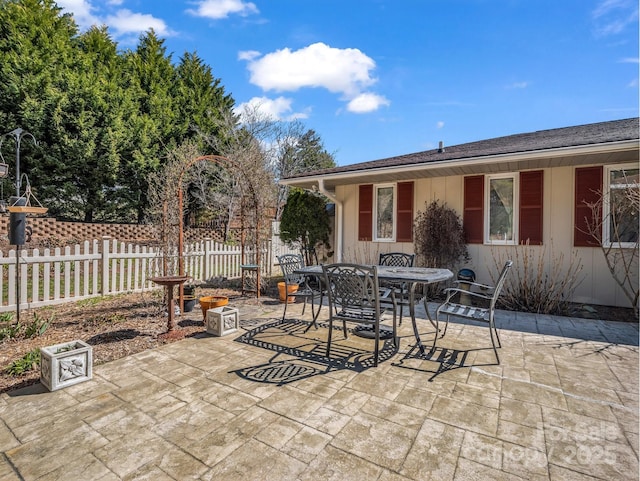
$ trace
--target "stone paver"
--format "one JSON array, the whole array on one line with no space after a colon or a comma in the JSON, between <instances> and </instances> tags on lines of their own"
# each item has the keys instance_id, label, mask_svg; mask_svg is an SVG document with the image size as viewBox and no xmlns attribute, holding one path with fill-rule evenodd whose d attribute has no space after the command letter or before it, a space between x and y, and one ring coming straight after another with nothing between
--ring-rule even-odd
<instances>
[{"instance_id":1,"label":"stone paver","mask_svg":"<svg viewBox=\"0 0 640 481\"><path fill-rule=\"evenodd\" d=\"M239 336L264 323L274 323L282 314L282 304L245 300L239 305L243 330L224 337L198 336L94 367L94 379L50 394L40 384L0 395L0 479L5 480L260 480L373 480L382 481L457 480L638 480L639 382L638 325L507 312L497 315L502 340L501 365L495 364L486 327L454 321L432 356L417 356L409 318L400 326L401 346L376 368L362 369L373 341L351 337L344 341L337 335L334 358L344 356L344 363L324 358L325 329L285 333L276 325L262 332L257 342L239 342ZM427 342L433 339L433 329L419 307L419 328ZM301 315L301 305L292 305L287 312L289 319L310 319Z\"/></svg>"}]
</instances>

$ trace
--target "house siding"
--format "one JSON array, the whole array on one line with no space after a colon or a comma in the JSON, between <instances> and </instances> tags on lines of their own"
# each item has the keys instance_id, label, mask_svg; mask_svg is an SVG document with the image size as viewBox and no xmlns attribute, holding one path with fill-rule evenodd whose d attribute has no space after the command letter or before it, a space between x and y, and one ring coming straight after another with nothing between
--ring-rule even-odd
<instances>
[{"instance_id":1,"label":"house siding","mask_svg":"<svg viewBox=\"0 0 640 481\"><path fill-rule=\"evenodd\" d=\"M560 272L566 272L571 264L572 257L583 266L579 276L582 280L576 288L571 301L578 302L629 307L629 302L610 274L604 256L598 247L574 247L575 197L575 168L570 166L543 168L542 246L530 246L531 252L545 256L547 266L560 266ZM344 261L375 263L380 252L413 252L415 246L411 243L401 242L394 243L362 242L358 240L358 224L348 219L358 219L358 186L337 186L336 195L344 204ZM464 176L453 176L416 179L414 186L414 216L424 210L426 204L436 199L453 208L462 218L464 209ZM491 274L497 272L497 267L502 259L515 256L522 249L511 246L492 246L481 244L468 244L470 260L466 266L475 271L479 282L493 283ZM629 162L638 162L630 155ZM443 266L455 269L459 266Z\"/></svg>"}]
</instances>

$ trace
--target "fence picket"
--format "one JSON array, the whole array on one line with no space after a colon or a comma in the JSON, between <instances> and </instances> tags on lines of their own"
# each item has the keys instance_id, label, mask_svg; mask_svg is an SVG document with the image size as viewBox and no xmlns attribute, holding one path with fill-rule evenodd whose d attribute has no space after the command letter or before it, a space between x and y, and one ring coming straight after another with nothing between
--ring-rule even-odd
<instances>
[{"instance_id":1,"label":"fence picket","mask_svg":"<svg viewBox=\"0 0 640 481\"><path fill-rule=\"evenodd\" d=\"M177 251L165 253L159 248L129 244L105 237L101 240L85 241L81 244L52 249L46 248L42 251L38 249L17 251L12 249L5 255L0 251L0 312L15 310L17 300L16 267L20 269L20 307L38 307L103 295L142 291L161 288L148 279L163 273L163 255L167 255L168 265L176 265ZM209 282L218 278L239 279L241 275L241 247L221 244L211 239L186 244L184 251L185 271L194 282ZM273 263L271 257L274 253L269 241L261 251L262 262L261 269L263 275L270 275ZM247 261L255 257L248 252ZM18 265L15 257L20 255Z\"/></svg>"}]
</instances>

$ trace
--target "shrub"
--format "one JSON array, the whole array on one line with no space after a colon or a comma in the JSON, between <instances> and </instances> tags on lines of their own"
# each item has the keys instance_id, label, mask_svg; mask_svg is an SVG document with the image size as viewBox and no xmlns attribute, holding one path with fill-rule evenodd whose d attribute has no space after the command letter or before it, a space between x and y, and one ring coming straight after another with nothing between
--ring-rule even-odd
<instances>
[{"instance_id":1,"label":"shrub","mask_svg":"<svg viewBox=\"0 0 640 481\"><path fill-rule=\"evenodd\" d=\"M326 248L330 249L329 236L331 229L331 220L326 208L326 201L323 196L295 189L289 195L281 217L280 232L280 237L289 247L299 247L305 256L305 263L309 265L314 263L313 253L318 246L322 245ZM329 257L333 254L329 253Z\"/></svg>"},{"instance_id":2,"label":"shrub","mask_svg":"<svg viewBox=\"0 0 640 481\"><path fill-rule=\"evenodd\" d=\"M493 260L496 267L495 272L499 273L506 261L505 255L514 261L513 274L508 277L500 297L500 304L508 310L559 315L570 314L570 299L582 280L580 273L582 269L581 260L574 251L566 267L563 253L557 256L553 255L553 243L547 260L546 247L530 246L528 242L509 249L501 248L498 254L492 249Z\"/></svg>"},{"instance_id":3,"label":"shrub","mask_svg":"<svg viewBox=\"0 0 640 481\"><path fill-rule=\"evenodd\" d=\"M414 225L414 238L415 252L418 257L418 264L427 267L446 267L453 270L462 259L468 260L468 253L461 220L455 211L445 204L441 204L436 200L425 206L425 212L418 212Z\"/></svg>"}]
</instances>

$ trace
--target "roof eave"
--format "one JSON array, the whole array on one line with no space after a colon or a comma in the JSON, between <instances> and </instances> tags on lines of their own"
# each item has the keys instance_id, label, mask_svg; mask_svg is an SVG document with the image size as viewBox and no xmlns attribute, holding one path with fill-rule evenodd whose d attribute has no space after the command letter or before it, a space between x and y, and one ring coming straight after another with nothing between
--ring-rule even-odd
<instances>
[{"instance_id":1,"label":"roof eave","mask_svg":"<svg viewBox=\"0 0 640 481\"><path fill-rule=\"evenodd\" d=\"M326 187L330 188L340 185L386 180L449 175L466 175L487 171L486 166L491 166L491 172L501 171L501 166L507 166L507 171L524 170L544 164L549 166L572 165L601 162L608 163L617 163L615 155L604 158L610 154L629 152L640 148L638 139L601 143L504 154L496 154L484 156L441 160L434 160L403 165L376 167L360 170L356 169L342 172L311 175L280 180L279 184L309 189L318 185L318 180L322 179ZM572 162L577 158L581 158L580 162ZM563 163L556 159L563 159Z\"/></svg>"}]
</instances>

